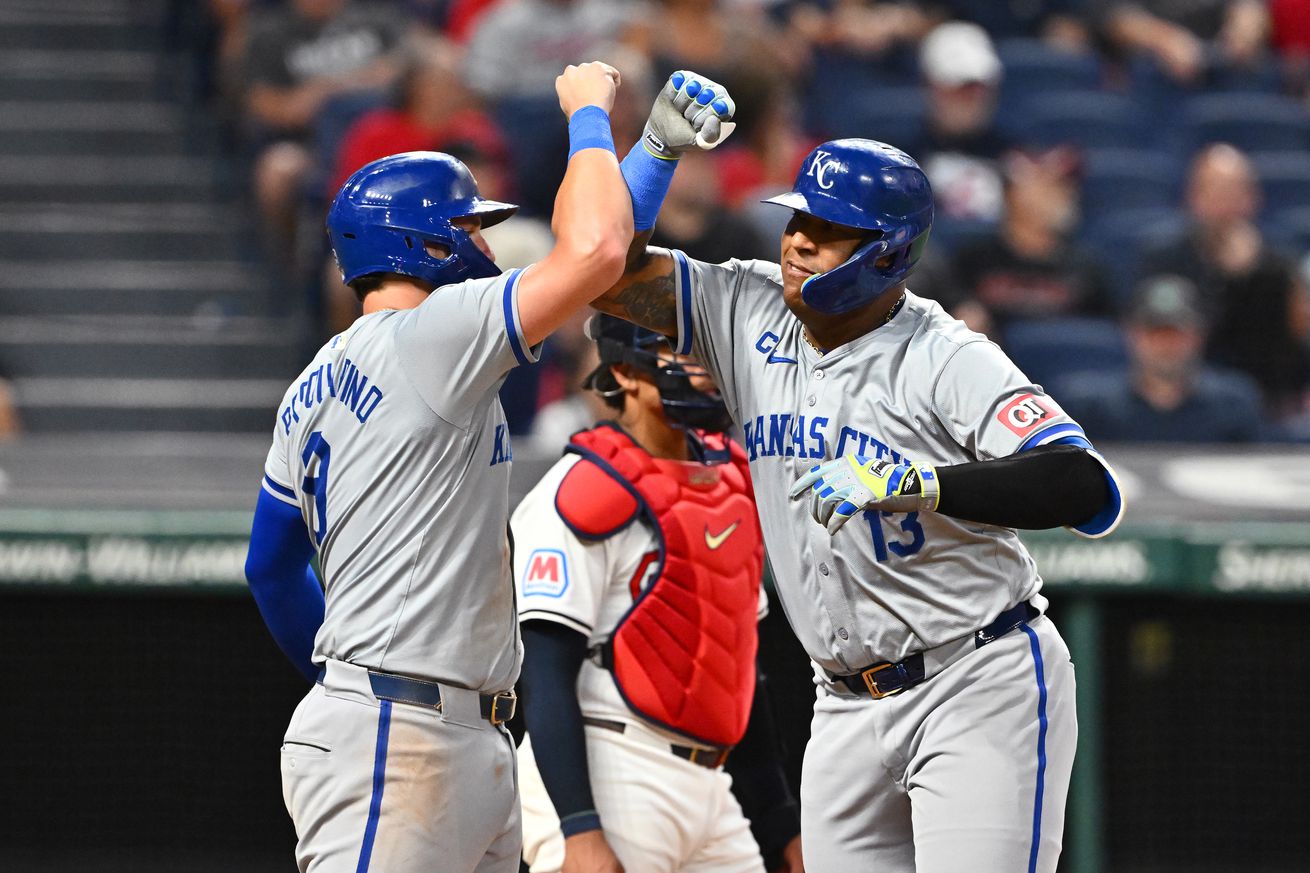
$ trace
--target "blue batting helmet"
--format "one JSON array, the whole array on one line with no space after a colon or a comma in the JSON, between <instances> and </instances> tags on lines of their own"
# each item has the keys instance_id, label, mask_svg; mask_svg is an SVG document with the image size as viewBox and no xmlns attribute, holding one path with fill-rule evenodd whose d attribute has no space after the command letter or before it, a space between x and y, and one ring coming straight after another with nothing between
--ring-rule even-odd
<instances>
[{"instance_id":1,"label":"blue batting helmet","mask_svg":"<svg viewBox=\"0 0 1310 873\"><path fill-rule=\"evenodd\" d=\"M765 201L815 216L833 223L867 230L870 235L847 261L831 271L809 277L802 285L802 300L813 309L830 314L845 313L868 303L907 277L923 254L933 219L933 196L926 175L909 155L884 143L863 139L845 139L826 142L812 151L803 162L791 191ZM880 268L876 262L890 254L891 261Z\"/></svg>"},{"instance_id":2,"label":"blue batting helmet","mask_svg":"<svg viewBox=\"0 0 1310 873\"><path fill-rule=\"evenodd\" d=\"M519 207L481 198L473 175L462 162L444 153L417 151L388 156L372 162L357 170L345 183L332 202L326 221L326 228L344 283L372 273L394 273L410 276L438 287L470 279L497 276L501 271L452 220L479 215L484 228L509 218ZM449 251L448 257L437 259L426 251L424 242L438 243Z\"/></svg>"}]
</instances>

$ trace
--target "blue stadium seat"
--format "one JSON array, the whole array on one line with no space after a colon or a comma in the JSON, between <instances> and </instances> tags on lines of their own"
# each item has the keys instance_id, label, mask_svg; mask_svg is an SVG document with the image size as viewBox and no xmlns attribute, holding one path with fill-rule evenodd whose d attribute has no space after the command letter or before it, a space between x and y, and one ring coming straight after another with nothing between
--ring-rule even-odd
<instances>
[{"instance_id":1,"label":"blue stadium seat","mask_svg":"<svg viewBox=\"0 0 1310 873\"><path fill-rule=\"evenodd\" d=\"M1186 216L1178 209L1157 207L1120 210L1092 217L1084 223L1079 240L1096 254L1103 265L1115 297L1121 307L1126 304L1139 277L1138 271L1142 254L1150 244L1181 234L1186 226Z\"/></svg>"},{"instance_id":2,"label":"blue stadium seat","mask_svg":"<svg viewBox=\"0 0 1310 873\"><path fill-rule=\"evenodd\" d=\"M1170 153L1154 150L1127 148L1088 149L1084 155L1084 177L1082 191L1082 204L1084 219L1089 222L1096 221L1102 216L1128 209L1155 208L1172 208L1179 202L1185 166Z\"/></svg>"},{"instance_id":3,"label":"blue stadium seat","mask_svg":"<svg viewBox=\"0 0 1310 873\"><path fill-rule=\"evenodd\" d=\"M1310 207L1310 153L1303 151L1259 153L1251 157L1262 188L1264 205L1263 212L1269 214L1299 207Z\"/></svg>"},{"instance_id":4,"label":"blue stadium seat","mask_svg":"<svg viewBox=\"0 0 1310 873\"><path fill-rule=\"evenodd\" d=\"M1000 41L996 49L1004 69L1000 98L1003 111L1016 109L1029 99L1041 92L1095 91L1101 84L1101 71L1098 59L1092 54L1081 54L1057 50L1041 40L1017 38Z\"/></svg>"},{"instance_id":5,"label":"blue stadium seat","mask_svg":"<svg viewBox=\"0 0 1310 873\"><path fill-rule=\"evenodd\" d=\"M857 137L870 138L902 147L920 141L926 112L926 103L922 89L917 86L881 86L861 89L857 92L847 92L844 109L825 120L826 135L830 138Z\"/></svg>"},{"instance_id":6,"label":"blue stadium seat","mask_svg":"<svg viewBox=\"0 0 1310 873\"><path fill-rule=\"evenodd\" d=\"M1025 102L1017 114L1015 132L1025 144L1042 147L1070 143L1086 148L1115 148L1130 144L1148 144L1153 140L1154 134L1147 115L1140 105L1126 95L1099 91L1064 91L1038 94Z\"/></svg>"},{"instance_id":7,"label":"blue stadium seat","mask_svg":"<svg viewBox=\"0 0 1310 873\"><path fill-rule=\"evenodd\" d=\"M1303 258L1310 254L1310 203L1296 207L1273 212L1266 211L1261 221L1261 227L1270 245L1298 258Z\"/></svg>"},{"instance_id":8,"label":"blue stadium seat","mask_svg":"<svg viewBox=\"0 0 1310 873\"><path fill-rule=\"evenodd\" d=\"M1249 153L1304 150L1310 147L1310 114L1294 99L1280 95L1253 93L1216 93L1198 95L1189 100L1183 109L1180 124L1181 146L1188 154L1212 142L1228 142Z\"/></svg>"},{"instance_id":9,"label":"blue stadium seat","mask_svg":"<svg viewBox=\"0 0 1310 873\"><path fill-rule=\"evenodd\" d=\"M1007 352L1016 365L1032 380L1055 392L1060 382L1075 373L1121 369L1127 365L1128 358L1121 329L1115 321L1108 319L1084 318L1063 318L1015 321L1006 329L1003 339Z\"/></svg>"},{"instance_id":10,"label":"blue stadium seat","mask_svg":"<svg viewBox=\"0 0 1310 873\"><path fill-rule=\"evenodd\" d=\"M313 142L315 157L315 181L325 185L331 179L336 167L340 147L348 131L359 118L371 111L390 105L391 93L385 90L368 90L343 93L330 98L324 103L315 117L313 125Z\"/></svg>"}]
</instances>

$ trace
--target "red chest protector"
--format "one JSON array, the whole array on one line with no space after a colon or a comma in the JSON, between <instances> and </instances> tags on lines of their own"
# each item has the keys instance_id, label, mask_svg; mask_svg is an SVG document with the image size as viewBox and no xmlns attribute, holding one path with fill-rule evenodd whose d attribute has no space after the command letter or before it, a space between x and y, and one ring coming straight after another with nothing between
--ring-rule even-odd
<instances>
[{"instance_id":1,"label":"red chest protector","mask_svg":"<svg viewBox=\"0 0 1310 873\"><path fill-rule=\"evenodd\" d=\"M617 427L604 424L575 435L568 449L583 457L562 479L554 505L573 533L588 541L606 540L640 518L651 524L659 543L651 585L637 593L640 578L633 579L635 600L602 649L602 659L627 705L642 718L704 743L727 747L739 742L747 726L755 687L759 591L764 551L743 450L728 440L731 462L713 466L654 458ZM644 561L637 577L644 576L650 565Z\"/></svg>"}]
</instances>

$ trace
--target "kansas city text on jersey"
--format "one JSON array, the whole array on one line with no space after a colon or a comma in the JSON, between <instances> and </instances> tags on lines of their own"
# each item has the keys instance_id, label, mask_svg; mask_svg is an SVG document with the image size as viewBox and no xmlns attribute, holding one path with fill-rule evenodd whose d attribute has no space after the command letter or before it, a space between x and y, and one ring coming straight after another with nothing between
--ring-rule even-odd
<instances>
[{"instance_id":1,"label":"kansas city text on jersey","mask_svg":"<svg viewBox=\"0 0 1310 873\"><path fill-rule=\"evenodd\" d=\"M777 413L758 416L743 423L744 444L751 462L761 457L792 457L822 459L853 453L873 458L889 457L899 464L905 457L874 436L843 425L837 435L835 449L831 455L827 453L829 417L815 416L808 419L803 414Z\"/></svg>"}]
</instances>

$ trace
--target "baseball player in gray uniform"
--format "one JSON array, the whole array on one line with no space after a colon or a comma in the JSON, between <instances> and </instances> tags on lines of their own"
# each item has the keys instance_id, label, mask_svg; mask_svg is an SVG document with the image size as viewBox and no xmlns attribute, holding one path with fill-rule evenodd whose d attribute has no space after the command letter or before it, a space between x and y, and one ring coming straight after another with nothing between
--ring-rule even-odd
<instances>
[{"instance_id":1,"label":"baseball player in gray uniform","mask_svg":"<svg viewBox=\"0 0 1310 873\"><path fill-rule=\"evenodd\" d=\"M635 242L624 278L594 306L675 338L676 352L695 354L712 374L744 436L761 520L782 606L815 666L817 701L801 779L804 865L814 871L1055 871L1060 847L1065 799L1076 742L1074 675L1067 648L1045 612L1040 575L1014 529L1065 526L1091 538L1111 532L1123 512L1113 473L1073 420L993 344L906 288L906 279L923 252L932 220L932 195L925 175L909 156L880 142L852 139L821 144L801 164L793 191L769 201L794 211L781 240L780 264L736 260L715 266ZM633 208L650 222L663 191L648 179L664 169L629 154L622 169L648 178Z\"/></svg>"},{"instance_id":2,"label":"baseball player in gray uniform","mask_svg":"<svg viewBox=\"0 0 1310 873\"><path fill-rule=\"evenodd\" d=\"M359 169L333 201L326 227L344 279L362 299L364 316L324 346L288 391L278 411L252 532L246 576L276 642L315 685L290 719L281 754L284 797L296 828L300 871L517 871L521 842L514 748L503 722L511 716L521 657L507 528L511 446L497 391L511 367L535 361L542 339L618 278L632 233L630 200L614 154L608 115L619 80L612 67L596 62L566 69L555 84L570 126L571 157L555 205L556 246L541 263L502 275L480 229L510 216L516 207L483 199L465 165L442 153L418 152L387 157ZM308 563L316 552L325 586L322 591Z\"/></svg>"}]
</instances>

